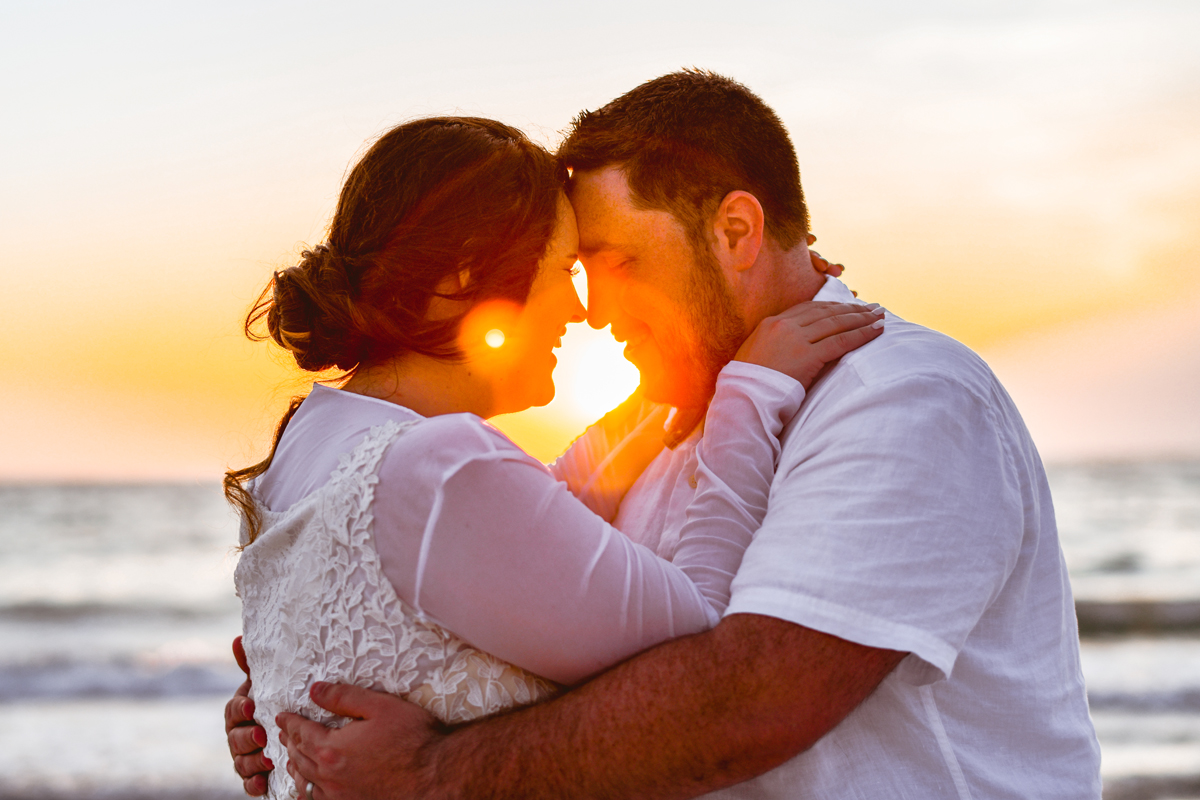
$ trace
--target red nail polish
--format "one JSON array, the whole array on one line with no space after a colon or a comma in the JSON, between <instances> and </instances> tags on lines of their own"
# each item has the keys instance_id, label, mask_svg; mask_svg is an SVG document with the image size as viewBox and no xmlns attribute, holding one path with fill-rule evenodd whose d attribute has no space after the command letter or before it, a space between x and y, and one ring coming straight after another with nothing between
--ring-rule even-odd
<instances>
[{"instance_id":1,"label":"red nail polish","mask_svg":"<svg viewBox=\"0 0 1200 800\"><path fill-rule=\"evenodd\" d=\"M261 747L265 747L267 743L267 739L264 728L255 728L252 735L253 741Z\"/></svg>"}]
</instances>

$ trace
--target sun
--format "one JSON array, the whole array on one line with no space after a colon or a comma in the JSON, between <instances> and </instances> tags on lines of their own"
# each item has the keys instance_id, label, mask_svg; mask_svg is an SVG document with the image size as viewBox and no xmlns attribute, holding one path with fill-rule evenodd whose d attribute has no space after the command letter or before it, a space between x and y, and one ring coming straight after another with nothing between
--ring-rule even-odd
<instances>
[{"instance_id":1,"label":"sun","mask_svg":"<svg viewBox=\"0 0 1200 800\"><path fill-rule=\"evenodd\" d=\"M561 347L555 378L558 394L556 399L567 406L571 415L589 422L594 421L626 399L638 387L639 371L623 357L621 345L612 338L607 328L598 332L585 324L571 325Z\"/></svg>"},{"instance_id":2,"label":"sun","mask_svg":"<svg viewBox=\"0 0 1200 800\"><path fill-rule=\"evenodd\" d=\"M585 424L590 424L621 403L636 389L640 381L638 370L624 358L622 345L614 340L607 328L597 331L585 323L569 325L559 353L559 365L555 371L556 397L552 405L561 413ZM577 271L573 280L582 303L587 304L587 289L586 274L581 263L576 262Z\"/></svg>"}]
</instances>

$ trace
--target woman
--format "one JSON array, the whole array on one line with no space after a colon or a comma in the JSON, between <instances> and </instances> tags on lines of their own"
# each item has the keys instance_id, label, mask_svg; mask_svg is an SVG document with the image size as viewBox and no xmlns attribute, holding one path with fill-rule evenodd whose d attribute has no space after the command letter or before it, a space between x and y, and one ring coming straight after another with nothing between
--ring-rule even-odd
<instances>
[{"instance_id":1,"label":"woman","mask_svg":"<svg viewBox=\"0 0 1200 800\"><path fill-rule=\"evenodd\" d=\"M433 118L407 123L385 134L350 172L325 244L306 252L300 265L276 274L246 325L265 320L270 337L291 352L300 368L318 373L335 368L346 378L340 390L319 385L284 416L267 460L226 476L226 495L243 511L243 554L236 573L258 720L269 734L265 752L278 768L285 757L272 720L285 709L333 724L342 723L310 702L305 689L314 679L351 682L404 696L451 723L542 699L656 643L713 626L728 600L730 580L761 515L745 498L769 483L778 431L799 405L804 388L781 373L735 365L722 374L708 417L704 447L722 458L702 460L696 494L672 564L616 534L606 521L630 480L661 447L661 416L643 415L637 398L610 416L565 458L548 470L483 422L487 417L545 403L553 397L553 353L568 322L584 319L572 281L577 243L573 213L564 193L566 173L552 156L507 125L475 118ZM833 307L806 312L832 333L866 327L879 318L863 307ZM644 433L618 453L594 452L589 443L635 421ZM802 347L778 367L810 375L815 353ZM295 796L287 771L275 769L269 781L272 797ZM720 425L729 417L758 425Z\"/></svg>"}]
</instances>

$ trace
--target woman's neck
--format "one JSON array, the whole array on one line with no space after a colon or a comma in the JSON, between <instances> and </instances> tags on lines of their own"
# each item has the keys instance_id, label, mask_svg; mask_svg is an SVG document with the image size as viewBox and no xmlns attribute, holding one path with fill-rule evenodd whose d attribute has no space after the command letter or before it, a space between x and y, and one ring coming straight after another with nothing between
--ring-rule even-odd
<instances>
[{"instance_id":1,"label":"woman's neck","mask_svg":"<svg viewBox=\"0 0 1200 800\"><path fill-rule=\"evenodd\" d=\"M486 418L493 414L491 392L486 382L466 363L448 362L418 354L408 354L377 365L361 366L350 380L343 386L343 390L392 402L410 409L423 416L430 417L444 414L468 412Z\"/></svg>"}]
</instances>

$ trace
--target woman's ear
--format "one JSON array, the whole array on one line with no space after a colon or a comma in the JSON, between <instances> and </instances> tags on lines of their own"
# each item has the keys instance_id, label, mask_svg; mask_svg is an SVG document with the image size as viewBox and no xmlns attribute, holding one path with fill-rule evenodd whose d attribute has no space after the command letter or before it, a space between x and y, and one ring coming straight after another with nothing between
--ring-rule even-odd
<instances>
[{"instance_id":1,"label":"woman's ear","mask_svg":"<svg viewBox=\"0 0 1200 800\"><path fill-rule=\"evenodd\" d=\"M753 194L740 190L736 190L724 196L717 210L713 224L713 232L716 240L715 253L722 267L735 272L744 271L754 264L761 249L765 230L765 219L761 204Z\"/></svg>"}]
</instances>

